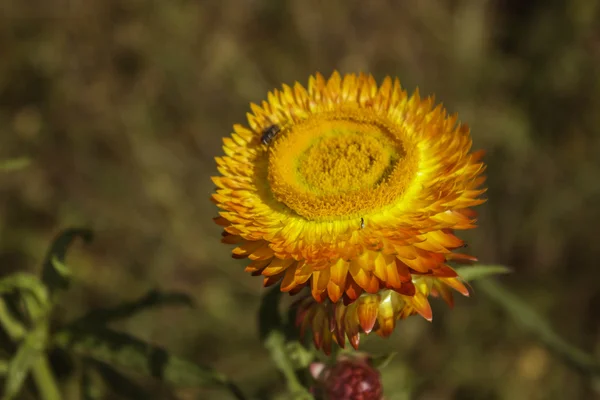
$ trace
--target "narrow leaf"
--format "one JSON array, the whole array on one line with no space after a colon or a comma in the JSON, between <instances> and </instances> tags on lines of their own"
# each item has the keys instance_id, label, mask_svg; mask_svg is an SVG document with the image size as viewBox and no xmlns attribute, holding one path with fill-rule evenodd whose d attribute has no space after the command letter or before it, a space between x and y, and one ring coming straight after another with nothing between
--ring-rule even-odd
<instances>
[{"instance_id":1,"label":"narrow leaf","mask_svg":"<svg viewBox=\"0 0 600 400\"><path fill-rule=\"evenodd\" d=\"M25 306L25 309L29 317L30 324L36 325L40 321L47 317L51 309L50 303L40 304L35 295L28 291L21 291L20 295L22 302Z\"/></svg>"},{"instance_id":2,"label":"narrow leaf","mask_svg":"<svg viewBox=\"0 0 600 400\"><path fill-rule=\"evenodd\" d=\"M380 369L385 368L397 354L397 352L391 352L391 353L379 356L373 357L371 358L370 362L373 367Z\"/></svg>"},{"instance_id":3,"label":"narrow leaf","mask_svg":"<svg viewBox=\"0 0 600 400\"><path fill-rule=\"evenodd\" d=\"M188 295L177 292L161 292L156 290L152 290L137 300L131 302L127 302L115 307L102 309L94 309L84 316L74 321L72 325L103 326L114 321L130 317L140 312L156 307L172 305L185 305L190 307L194 306L192 300Z\"/></svg>"},{"instance_id":4,"label":"narrow leaf","mask_svg":"<svg viewBox=\"0 0 600 400\"><path fill-rule=\"evenodd\" d=\"M550 350L570 365L583 372L600 376L600 360L594 358L588 354L565 341L555 332L547 321L538 314L524 301L499 284L490 280L481 280L476 286L480 292L482 292L501 308L523 328L531 333Z\"/></svg>"},{"instance_id":5,"label":"narrow leaf","mask_svg":"<svg viewBox=\"0 0 600 400\"><path fill-rule=\"evenodd\" d=\"M31 372L41 400L61 400L62 397L57 385L55 377L53 375L47 356L43 355L40 355L32 366L32 370Z\"/></svg>"},{"instance_id":6,"label":"narrow leaf","mask_svg":"<svg viewBox=\"0 0 600 400\"><path fill-rule=\"evenodd\" d=\"M144 342L127 334L97 327L93 329L71 328L63 330L54 336L53 344L63 349L117 367L128 369L143 375L150 376L165 382L180 387L225 386L229 383L226 377L209 367L201 366L173 356L163 349Z\"/></svg>"},{"instance_id":7,"label":"narrow leaf","mask_svg":"<svg viewBox=\"0 0 600 400\"><path fill-rule=\"evenodd\" d=\"M9 364L7 373L3 400L10 400L15 398L19 393L23 384L33 365L41 355L43 350L43 339L41 330L36 329L28 334L19 347L15 355Z\"/></svg>"},{"instance_id":8,"label":"narrow leaf","mask_svg":"<svg viewBox=\"0 0 600 400\"><path fill-rule=\"evenodd\" d=\"M62 276L66 279L69 279L71 275L72 274L70 270L55 254L54 256L52 256L51 262L52 266L57 273Z\"/></svg>"},{"instance_id":9,"label":"narrow leaf","mask_svg":"<svg viewBox=\"0 0 600 400\"><path fill-rule=\"evenodd\" d=\"M35 275L24 273L14 273L0 280L0 295L18 290L30 292L41 307L46 307L49 303L49 298L47 289Z\"/></svg>"},{"instance_id":10,"label":"narrow leaf","mask_svg":"<svg viewBox=\"0 0 600 400\"><path fill-rule=\"evenodd\" d=\"M68 248L77 237L81 237L84 241L89 242L92 240L92 231L85 229L79 229L75 228L65 230L58 235L48 250L42 271L42 280L48 287L52 295L58 290L63 290L67 288L70 280L70 274L69 269L65 264L65 258Z\"/></svg>"},{"instance_id":11,"label":"narrow leaf","mask_svg":"<svg viewBox=\"0 0 600 400\"><path fill-rule=\"evenodd\" d=\"M14 341L19 340L25 336L26 332L25 326L14 316L7 306L6 303L2 297L0 297L0 323L10 338Z\"/></svg>"},{"instance_id":12,"label":"narrow leaf","mask_svg":"<svg viewBox=\"0 0 600 400\"><path fill-rule=\"evenodd\" d=\"M472 281L477 280L496 275L503 274L508 274L512 272L511 268L501 265L472 265L474 266L461 267L455 269L459 276L466 281Z\"/></svg>"}]
</instances>

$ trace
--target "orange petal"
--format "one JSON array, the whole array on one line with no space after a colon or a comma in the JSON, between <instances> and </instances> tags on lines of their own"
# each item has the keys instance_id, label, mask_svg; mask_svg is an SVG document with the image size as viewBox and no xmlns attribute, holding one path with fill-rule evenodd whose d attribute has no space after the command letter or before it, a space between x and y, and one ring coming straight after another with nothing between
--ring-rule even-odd
<instances>
[{"instance_id":1,"label":"orange petal","mask_svg":"<svg viewBox=\"0 0 600 400\"><path fill-rule=\"evenodd\" d=\"M253 273L258 272L260 272L272 261L269 259L265 260L257 260L252 262L245 268L245 272L249 272Z\"/></svg>"},{"instance_id":2,"label":"orange petal","mask_svg":"<svg viewBox=\"0 0 600 400\"><path fill-rule=\"evenodd\" d=\"M427 320L430 321L432 320L432 311L429 303L426 296L419 292L418 292L410 299L410 303L417 312Z\"/></svg>"},{"instance_id":3,"label":"orange petal","mask_svg":"<svg viewBox=\"0 0 600 400\"><path fill-rule=\"evenodd\" d=\"M214 217L213 220L217 225L225 227L231 225L230 221L225 218L221 216L217 216L219 217Z\"/></svg>"},{"instance_id":4,"label":"orange petal","mask_svg":"<svg viewBox=\"0 0 600 400\"><path fill-rule=\"evenodd\" d=\"M393 261L387 265L387 275L386 286L392 288L399 289L402 285L402 281L398 272L397 262Z\"/></svg>"},{"instance_id":5,"label":"orange petal","mask_svg":"<svg viewBox=\"0 0 600 400\"><path fill-rule=\"evenodd\" d=\"M410 281L408 282L403 282L400 288L396 289L395 287L393 290L400 294L407 296L414 296L416 292L416 289L414 284Z\"/></svg>"},{"instance_id":6,"label":"orange petal","mask_svg":"<svg viewBox=\"0 0 600 400\"><path fill-rule=\"evenodd\" d=\"M380 287L378 278L373 275L371 275L369 284L365 291L372 294L376 294L379 290Z\"/></svg>"},{"instance_id":7,"label":"orange petal","mask_svg":"<svg viewBox=\"0 0 600 400\"><path fill-rule=\"evenodd\" d=\"M344 292L340 287L331 280L328 284L327 288L327 292L332 303L337 303L337 302L342 296Z\"/></svg>"},{"instance_id":8,"label":"orange petal","mask_svg":"<svg viewBox=\"0 0 600 400\"><path fill-rule=\"evenodd\" d=\"M479 260L475 257L467 254L457 253L449 253L451 254L446 254L446 260L451 261L462 263L469 263L476 262Z\"/></svg>"},{"instance_id":9,"label":"orange petal","mask_svg":"<svg viewBox=\"0 0 600 400\"><path fill-rule=\"evenodd\" d=\"M393 309L388 305L380 304L377 318L378 326L378 330L377 332L380 336L385 337L389 336L393 331L395 327L396 322L396 318Z\"/></svg>"},{"instance_id":10,"label":"orange petal","mask_svg":"<svg viewBox=\"0 0 600 400\"><path fill-rule=\"evenodd\" d=\"M268 277L265 277L263 281L263 283L264 287L268 287L280 281L283 277L284 273L282 273Z\"/></svg>"},{"instance_id":11,"label":"orange petal","mask_svg":"<svg viewBox=\"0 0 600 400\"><path fill-rule=\"evenodd\" d=\"M325 270L313 272L311 279L311 290L314 298L321 302L323 298L322 294L326 291L329 282L330 274L329 270L325 268Z\"/></svg>"},{"instance_id":12,"label":"orange petal","mask_svg":"<svg viewBox=\"0 0 600 400\"><path fill-rule=\"evenodd\" d=\"M467 297L469 296L469 291L461 281L457 278L440 278L440 280L460 293Z\"/></svg>"},{"instance_id":13,"label":"orange petal","mask_svg":"<svg viewBox=\"0 0 600 400\"><path fill-rule=\"evenodd\" d=\"M313 269L311 264L304 262L299 262L299 263L296 269L295 278L294 278L296 283L298 284L302 284L306 282L311 276L313 272Z\"/></svg>"},{"instance_id":14,"label":"orange petal","mask_svg":"<svg viewBox=\"0 0 600 400\"><path fill-rule=\"evenodd\" d=\"M341 348L345 348L345 329L344 324L345 314L347 307L342 304L336 304L334 310L334 317L335 327L334 332L336 339L336 341Z\"/></svg>"},{"instance_id":15,"label":"orange petal","mask_svg":"<svg viewBox=\"0 0 600 400\"><path fill-rule=\"evenodd\" d=\"M280 288L282 292L288 292L293 289L297 286L295 279L296 265L291 265L286 269Z\"/></svg>"},{"instance_id":16,"label":"orange petal","mask_svg":"<svg viewBox=\"0 0 600 400\"><path fill-rule=\"evenodd\" d=\"M378 311L379 307L379 296L361 296L357 301L357 311L358 318L360 325L366 334L371 332L377 320Z\"/></svg>"},{"instance_id":17,"label":"orange petal","mask_svg":"<svg viewBox=\"0 0 600 400\"><path fill-rule=\"evenodd\" d=\"M346 289L344 297L344 305L348 305L352 303L359 297L362 292L363 294L363 289L353 280L351 276L348 276L346 284Z\"/></svg>"},{"instance_id":18,"label":"orange petal","mask_svg":"<svg viewBox=\"0 0 600 400\"><path fill-rule=\"evenodd\" d=\"M274 258L271 262L268 267L263 270L262 274L266 276L270 276L274 275L279 274L285 271L295 260L290 258L288 259L284 259Z\"/></svg>"},{"instance_id":19,"label":"orange petal","mask_svg":"<svg viewBox=\"0 0 600 400\"><path fill-rule=\"evenodd\" d=\"M400 280L404 283L411 282L412 278L410 271L407 265L398 259L395 260L395 261L398 274L400 278Z\"/></svg>"},{"instance_id":20,"label":"orange petal","mask_svg":"<svg viewBox=\"0 0 600 400\"><path fill-rule=\"evenodd\" d=\"M438 268L437 268L432 271L432 275L438 277L452 278L458 276L458 274L450 267L444 264L443 264Z\"/></svg>"},{"instance_id":21,"label":"orange petal","mask_svg":"<svg viewBox=\"0 0 600 400\"><path fill-rule=\"evenodd\" d=\"M232 250L233 257L238 259L245 258L256 251L262 247L268 247L267 242L263 241L246 241L241 245L237 247ZM237 236L235 235L229 235L232 236Z\"/></svg>"},{"instance_id":22,"label":"orange petal","mask_svg":"<svg viewBox=\"0 0 600 400\"><path fill-rule=\"evenodd\" d=\"M429 232L428 231L427 236L438 243L447 248L457 248L463 246L464 242L453 234L452 230L439 230L435 231Z\"/></svg>"},{"instance_id":23,"label":"orange petal","mask_svg":"<svg viewBox=\"0 0 600 400\"><path fill-rule=\"evenodd\" d=\"M252 253L248 255L248 258L252 260L256 260L269 258L273 257L274 254L271 248L266 243L268 242L262 242L266 244L265 245L252 252Z\"/></svg>"},{"instance_id":24,"label":"orange petal","mask_svg":"<svg viewBox=\"0 0 600 400\"><path fill-rule=\"evenodd\" d=\"M336 263L331 266L330 278L337 286L343 288L345 285L346 277L348 272L349 266L348 262L340 258Z\"/></svg>"},{"instance_id":25,"label":"orange petal","mask_svg":"<svg viewBox=\"0 0 600 400\"><path fill-rule=\"evenodd\" d=\"M354 281L362 288L367 291L373 287L372 278L376 278L372 274L361 267L359 263L351 262L349 268L350 273Z\"/></svg>"},{"instance_id":26,"label":"orange petal","mask_svg":"<svg viewBox=\"0 0 600 400\"><path fill-rule=\"evenodd\" d=\"M225 244L238 244L243 242L244 240L241 236L235 235L230 234L224 231L222 235L222 237L221 242Z\"/></svg>"},{"instance_id":27,"label":"orange petal","mask_svg":"<svg viewBox=\"0 0 600 400\"><path fill-rule=\"evenodd\" d=\"M373 271L374 275L382 281L384 282L387 281L387 271L388 261L387 261L385 256L380 252L378 252L373 262L374 266Z\"/></svg>"},{"instance_id":28,"label":"orange petal","mask_svg":"<svg viewBox=\"0 0 600 400\"><path fill-rule=\"evenodd\" d=\"M344 321L344 326L346 334L350 343L355 350L358 350L359 343L360 341L360 337L359 326L357 318L354 312L347 310Z\"/></svg>"}]
</instances>

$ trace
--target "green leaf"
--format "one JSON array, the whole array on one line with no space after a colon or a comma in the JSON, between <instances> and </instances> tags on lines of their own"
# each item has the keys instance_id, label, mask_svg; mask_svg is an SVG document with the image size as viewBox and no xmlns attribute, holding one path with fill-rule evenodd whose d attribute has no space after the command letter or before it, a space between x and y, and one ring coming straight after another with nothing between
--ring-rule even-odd
<instances>
[{"instance_id":1,"label":"green leaf","mask_svg":"<svg viewBox=\"0 0 600 400\"><path fill-rule=\"evenodd\" d=\"M57 273L62 276L66 279L70 279L72 273L68 266L67 266L55 255L53 256L52 257L51 262L52 266Z\"/></svg>"},{"instance_id":2,"label":"green leaf","mask_svg":"<svg viewBox=\"0 0 600 400\"><path fill-rule=\"evenodd\" d=\"M391 352L391 353L383 355L377 356L371 358L370 363L374 368L380 369L385 368L398 353L396 352Z\"/></svg>"},{"instance_id":3,"label":"green leaf","mask_svg":"<svg viewBox=\"0 0 600 400\"><path fill-rule=\"evenodd\" d=\"M94 367L99 373L102 378L113 392L114 393L122 396L125 398L133 400L139 399L140 400L147 400L152 398L152 396L136 383L119 372L107 364L99 361L89 360L90 365Z\"/></svg>"},{"instance_id":4,"label":"green leaf","mask_svg":"<svg viewBox=\"0 0 600 400\"><path fill-rule=\"evenodd\" d=\"M584 373L600 376L600 360L596 359L590 355L570 344L563 339L554 331L549 323L537 313L524 301L499 284L491 280L483 280L477 283L476 287L478 291L483 293L501 308L523 328L531 333L551 351L564 360L567 364Z\"/></svg>"},{"instance_id":5,"label":"green leaf","mask_svg":"<svg viewBox=\"0 0 600 400\"><path fill-rule=\"evenodd\" d=\"M177 292L162 292L155 290L150 290L147 294L132 302L127 302L115 307L102 309L96 309L89 312L89 313L73 322L72 325L100 326L104 326L111 322L130 317L138 313L154 307L173 305L183 305L193 307L193 302L189 295Z\"/></svg>"},{"instance_id":6,"label":"green leaf","mask_svg":"<svg viewBox=\"0 0 600 400\"><path fill-rule=\"evenodd\" d=\"M281 292L279 286L273 286L263 295L259 309L258 315L259 335L261 340L265 340L272 330L280 330L284 328L284 323L279 311L279 303L281 296Z\"/></svg>"},{"instance_id":7,"label":"green leaf","mask_svg":"<svg viewBox=\"0 0 600 400\"><path fill-rule=\"evenodd\" d=\"M27 291L23 291L19 293L23 303L28 314L30 323L34 325L38 324L41 321L45 320L49 314L51 310L51 306L49 302L44 304L40 304L36 298L31 292Z\"/></svg>"},{"instance_id":8,"label":"green leaf","mask_svg":"<svg viewBox=\"0 0 600 400\"><path fill-rule=\"evenodd\" d=\"M11 310L7 307L6 303L2 297L0 297L0 323L10 338L14 341L19 340L25 336L26 332L25 326L12 314Z\"/></svg>"},{"instance_id":9,"label":"green leaf","mask_svg":"<svg viewBox=\"0 0 600 400\"><path fill-rule=\"evenodd\" d=\"M293 340L286 343L286 352L292 366L296 370L306 369L315 358L314 352L309 350L305 347L297 340Z\"/></svg>"},{"instance_id":10,"label":"green leaf","mask_svg":"<svg viewBox=\"0 0 600 400\"><path fill-rule=\"evenodd\" d=\"M19 347L15 355L9 364L6 376L6 381L3 400L9 400L13 399L18 395L25 380L31 369L42 354L44 348L45 338L45 332L40 329L36 329L28 334Z\"/></svg>"},{"instance_id":11,"label":"green leaf","mask_svg":"<svg viewBox=\"0 0 600 400\"><path fill-rule=\"evenodd\" d=\"M53 294L58 290L63 290L68 287L70 279L70 271L65 262L66 253L69 247L77 237L81 237L84 241L89 242L92 240L92 231L85 229L74 228L65 230L58 235L48 250L42 271L42 282L47 285L51 294Z\"/></svg>"},{"instance_id":12,"label":"green leaf","mask_svg":"<svg viewBox=\"0 0 600 400\"><path fill-rule=\"evenodd\" d=\"M280 286L274 286L265 293L262 298L258 313L259 333L260 337L271 356L277 368L285 377L289 394L293 399L313 399L312 395L304 388L295 372L295 363L300 360L292 359L300 354L289 353L298 349L288 347L289 343L285 333L286 325L279 311L279 303L281 296Z\"/></svg>"},{"instance_id":13,"label":"green leaf","mask_svg":"<svg viewBox=\"0 0 600 400\"><path fill-rule=\"evenodd\" d=\"M1 161L0 162L0 171L10 171L19 170L24 168L28 166L31 162L30 158L24 157L19 157L21 158L17 158Z\"/></svg>"},{"instance_id":14,"label":"green leaf","mask_svg":"<svg viewBox=\"0 0 600 400\"><path fill-rule=\"evenodd\" d=\"M33 379L37 387L39 396L41 400L61 400L62 397L57 385L55 377L53 375L47 356L41 354L37 359L32 368ZM47 326L44 331L44 334L47 330Z\"/></svg>"},{"instance_id":15,"label":"green leaf","mask_svg":"<svg viewBox=\"0 0 600 400\"><path fill-rule=\"evenodd\" d=\"M49 306L49 298L47 289L35 275L24 273L14 273L0 280L0 295L3 294L15 291L26 291L32 294L39 306L44 307Z\"/></svg>"},{"instance_id":16,"label":"green leaf","mask_svg":"<svg viewBox=\"0 0 600 400\"><path fill-rule=\"evenodd\" d=\"M466 281L472 281L481 279L496 275L503 274L507 274L513 272L510 268L500 265L472 265L474 266L461 267L455 269L459 276Z\"/></svg>"},{"instance_id":17,"label":"green leaf","mask_svg":"<svg viewBox=\"0 0 600 400\"><path fill-rule=\"evenodd\" d=\"M226 377L209 367L201 366L173 356L163 349L144 342L127 334L104 328L84 329L80 327L73 327L61 331L54 336L53 344L65 350L117 367L125 368L146 376L150 376L179 387L225 386L230 382Z\"/></svg>"},{"instance_id":18,"label":"green leaf","mask_svg":"<svg viewBox=\"0 0 600 400\"><path fill-rule=\"evenodd\" d=\"M269 352L277 368L281 371L285 378L290 396L295 399L314 399L308 391L301 383L297 376L294 368L294 364L290 358L290 355L286 346L286 339L284 333L281 331L273 328L268 334L264 342L265 347Z\"/></svg>"}]
</instances>

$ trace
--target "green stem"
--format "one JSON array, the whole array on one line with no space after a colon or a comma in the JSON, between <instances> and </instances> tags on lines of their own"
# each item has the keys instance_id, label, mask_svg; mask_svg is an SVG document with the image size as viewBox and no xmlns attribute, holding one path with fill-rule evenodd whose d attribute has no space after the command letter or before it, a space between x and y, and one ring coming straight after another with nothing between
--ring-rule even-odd
<instances>
[{"instance_id":1,"label":"green stem","mask_svg":"<svg viewBox=\"0 0 600 400\"><path fill-rule=\"evenodd\" d=\"M26 330L22 323L15 318L10 312L4 300L0 296L0 324L4 329L8 335L13 341L17 341L23 338L26 334Z\"/></svg>"},{"instance_id":2,"label":"green stem","mask_svg":"<svg viewBox=\"0 0 600 400\"><path fill-rule=\"evenodd\" d=\"M265 346L270 353L277 367L283 374L285 378L289 392L292 394L294 399L313 399L312 395L304 388L297 376L292 363L289 358L286 349L286 342L284 334L281 331L273 330L268 335L265 341Z\"/></svg>"},{"instance_id":3,"label":"green stem","mask_svg":"<svg viewBox=\"0 0 600 400\"><path fill-rule=\"evenodd\" d=\"M480 280L475 286L482 292L498 305L518 323L525 329L537 337L540 342L570 365L579 370L587 374L600 375L600 361L562 339L552 328L547 321L542 318L523 301L501 285L491 280Z\"/></svg>"},{"instance_id":4,"label":"green stem","mask_svg":"<svg viewBox=\"0 0 600 400\"><path fill-rule=\"evenodd\" d=\"M38 390L41 400L61 400L61 395L59 391L46 356L40 356L33 366L32 369L32 375Z\"/></svg>"}]
</instances>

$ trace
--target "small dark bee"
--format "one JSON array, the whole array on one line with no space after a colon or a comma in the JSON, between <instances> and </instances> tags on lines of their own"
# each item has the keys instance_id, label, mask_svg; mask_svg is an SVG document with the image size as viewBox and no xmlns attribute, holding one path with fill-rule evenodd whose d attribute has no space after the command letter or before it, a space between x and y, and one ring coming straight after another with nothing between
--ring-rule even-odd
<instances>
[{"instance_id":1,"label":"small dark bee","mask_svg":"<svg viewBox=\"0 0 600 400\"><path fill-rule=\"evenodd\" d=\"M261 138L261 141L263 144L268 146L270 143L280 131L280 127L275 124L268 127L263 130L263 134Z\"/></svg>"},{"instance_id":2,"label":"small dark bee","mask_svg":"<svg viewBox=\"0 0 600 400\"><path fill-rule=\"evenodd\" d=\"M364 218L361 217L361 220L360 229L364 229L365 225Z\"/></svg>"}]
</instances>

